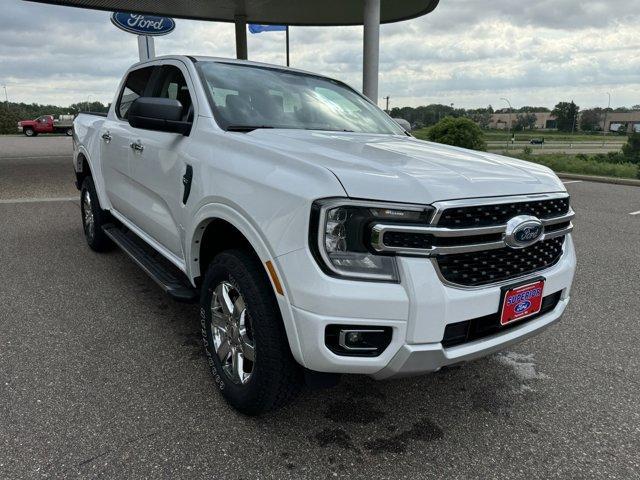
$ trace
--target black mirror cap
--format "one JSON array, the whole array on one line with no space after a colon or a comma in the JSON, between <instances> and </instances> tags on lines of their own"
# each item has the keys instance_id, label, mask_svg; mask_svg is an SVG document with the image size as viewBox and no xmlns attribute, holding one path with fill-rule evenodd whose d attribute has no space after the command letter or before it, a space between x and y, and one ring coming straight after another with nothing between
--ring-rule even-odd
<instances>
[{"instance_id":1,"label":"black mirror cap","mask_svg":"<svg viewBox=\"0 0 640 480\"><path fill-rule=\"evenodd\" d=\"M182 121L183 109L182 103L174 99L151 97L138 97L131 105L128 114L128 121L131 126L136 128L182 134L183 135L188 135L192 126L191 122Z\"/></svg>"}]
</instances>

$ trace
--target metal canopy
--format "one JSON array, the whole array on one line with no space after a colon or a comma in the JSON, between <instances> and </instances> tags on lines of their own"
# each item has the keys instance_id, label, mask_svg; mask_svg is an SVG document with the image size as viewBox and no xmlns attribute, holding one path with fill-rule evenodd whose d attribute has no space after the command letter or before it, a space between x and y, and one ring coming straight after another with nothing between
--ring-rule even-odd
<instances>
[{"instance_id":1,"label":"metal canopy","mask_svg":"<svg viewBox=\"0 0 640 480\"><path fill-rule=\"evenodd\" d=\"M110 11L121 11L169 16L179 18L227 22L235 22L237 16L246 17L246 22L265 24L283 24L295 26L317 26L362 25L364 21L363 0L187 0L183 1L167 0L27 0L42 3ZM440 0L380 0L380 23L387 23L405 20L428 14L436 8Z\"/></svg>"},{"instance_id":2,"label":"metal canopy","mask_svg":"<svg viewBox=\"0 0 640 480\"><path fill-rule=\"evenodd\" d=\"M167 0L26 0L34 2L91 9L157 15L188 19L228 22L235 22L236 54L238 59L247 59L248 55L246 27L247 23L266 24L281 24L293 26L320 26L363 25L363 93L377 104L378 98L379 43L380 24L401 21L428 14L437 7L439 0L185 0L181 1ZM140 48L141 61L143 59L142 48Z\"/></svg>"}]
</instances>

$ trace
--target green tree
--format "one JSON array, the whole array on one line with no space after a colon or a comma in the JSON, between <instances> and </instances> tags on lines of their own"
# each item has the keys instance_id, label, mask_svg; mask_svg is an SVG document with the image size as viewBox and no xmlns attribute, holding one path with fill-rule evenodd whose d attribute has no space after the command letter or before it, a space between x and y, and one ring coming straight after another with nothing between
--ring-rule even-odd
<instances>
[{"instance_id":1,"label":"green tree","mask_svg":"<svg viewBox=\"0 0 640 480\"><path fill-rule=\"evenodd\" d=\"M603 110L600 108L592 108L594 109L583 110L580 120L580 130L587 132L592 132L600 129L600 123L602 119L602 114Z\"/></svg>"},{"instance_id":2,"label":"green tree","mask_svg":"<svg viewBox=\"0 0 640 480\"><path fill-rule=\"evenodd\" d=\"M65 115L69 114L74 115L82 111L90 110L93 112L107 112L108 106L98 102L92 102L89 104L85 102L76 103L68 107L61 107L53 105L30 104L9 102L0 102L0 134L13 134L18 133L17 126L17 122L23 120L31 120L43 115Z\"/></svg>"},{"instance_id":3,"label":"green tree","mask_svg":"<svg viewBox=\"0 0 640 480\"><path fill-rule=\"evenodd\" d=\"M622 147L622 152L628 162L640 164L640 133L634 132L629 135L627 143Z\"/></svg>"},{"instance_id":4,"label":"green tree","mask_svg":"<svg viewBox=\"0 0 640 480\"><path fill-rule=\"evenodd\" d=\"M478 125L468 118L460 118L446 117L439 122L429 130L428 139L435 142L450 145L476 150L486 151L486 144L484 140L483 133Z\"/></svg>"},{"instance_id":5,"label":"green tree","mask_svg":"<svg viewBox=\"0 0 640 480\"><path fill-rule=\"evenodd\" d=\"M537 117L534 113L517 113L516 120L514 128L517 131L519 131L527 129L532 130L536 127Z\"/></svg>"},{"instance_id":6,"label":"green tree","mask_svg":"<svg viewBox=\"0 0 640 480\"><path fill-rule=\"evenodd\" d=\"M557 127L559 131L568 132L573 131L576 125L579 108L573 101L571 102L561 102L556 105L552 113L557 119Z\"/></svg>"},{"instance_id":7,"label":"green tree","mask_svg":"<svg viewBox=\"0 0 640 480\"><path fill-rule=\"evenodd\" d=\"M524 106L520 108L515 111L521 113L544 112L548 112L550 111L548 108L544 107L526 106Z\"/></svg>"}]
</instances>

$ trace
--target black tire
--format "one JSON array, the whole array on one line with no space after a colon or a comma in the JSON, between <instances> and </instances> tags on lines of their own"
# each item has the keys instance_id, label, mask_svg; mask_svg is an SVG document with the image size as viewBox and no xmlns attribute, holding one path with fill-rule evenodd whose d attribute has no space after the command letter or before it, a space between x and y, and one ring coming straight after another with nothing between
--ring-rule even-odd
<instances>
[{"instance_id":1,"label":"black tire","mask_svg":"<svg viewBox=\"0 0 640 480\"><path fill-rule=\"evenodd\" d=\"M37 134L32 128L26 127L23 132L25 136L29 137L33 137L37 136Z\"/></svg>"},{"instance_id":2,"label":"black tire","mask_svg":"<svg viewBox=\"0 0 640 480\"><path fill-rule=\"evenodd\" d=\"M110 223L111 219L108 212L101 209L92 177L86 177L83 182L81 190L81 211L83 228L87 243L91 249L97 252L102 252L110 250L113 246L112 242L105 234L102 229L103 225Z\"/></svg>"},{"instance_id":3,"label":"black tire","mask_svg":"<svg viewBox=\"0 0 640 480\"><path fill-rule=\"evenodd\" d=\"M228 250L217 255L207 269L202 287L200 315L203 340L209 364L216 384L229 404L242 413L249 415L258 415L281 407L288 403L298 394L303 382L303 372L301 367L292 356L279 310L272 287L260 262L251 254L242 250ZM247 334L254 348L254 361L244 359L242 365L252 367L245 384L234 381L229 366L223 367L223 362L217 354L212 327L212 307L215 303L214 291L222 285L229 285L244 301L246 316ZM233 358L234 353L229 353L229 359Z\"/></svg>"},{"instance_id":4,"label":"black tire","mask_svg":"<svg viewBox=\"0 0 640 480\"><path fill-rule=\"evenodd\" d=\"M68 128L65 132L66 135L68 136L72 136L73 134L73 130L72 128Z\"/></svg>"}]
</instances>

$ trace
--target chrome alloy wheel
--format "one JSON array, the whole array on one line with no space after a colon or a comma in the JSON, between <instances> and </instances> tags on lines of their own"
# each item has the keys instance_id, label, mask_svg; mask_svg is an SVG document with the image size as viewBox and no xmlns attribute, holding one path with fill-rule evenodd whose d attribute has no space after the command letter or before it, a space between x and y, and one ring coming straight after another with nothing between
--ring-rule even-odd
<instances>
[{"instance_id":1,"label":"chrome alloy wheel","mask_svg":"<svg viewBox=\"0 0 640 480\"><path fill-rule=\"evenodd\" d=\"M250 316L247 310L245 302L242 296L234 285L227 281L223 281L217 285L213 293L211 308L211 333L215 351L222 365L223 372L236 384L245 384L250 380L255 364L255 347L253 339Z\"/></svg>"},{"instance_id":2,"label":"chrome alloy wheel","mask_svg":"<svg viewBox=\"0 0 640 480\"><path fill-rule=\"evenodd\" d=\"M93 212L91 206L91 200L90 193L87 188L84 192L82 200L82 212L85 231L86 234L89 239L93 239L94 235L95 222Z\"/></svg>"}]
</instances>

